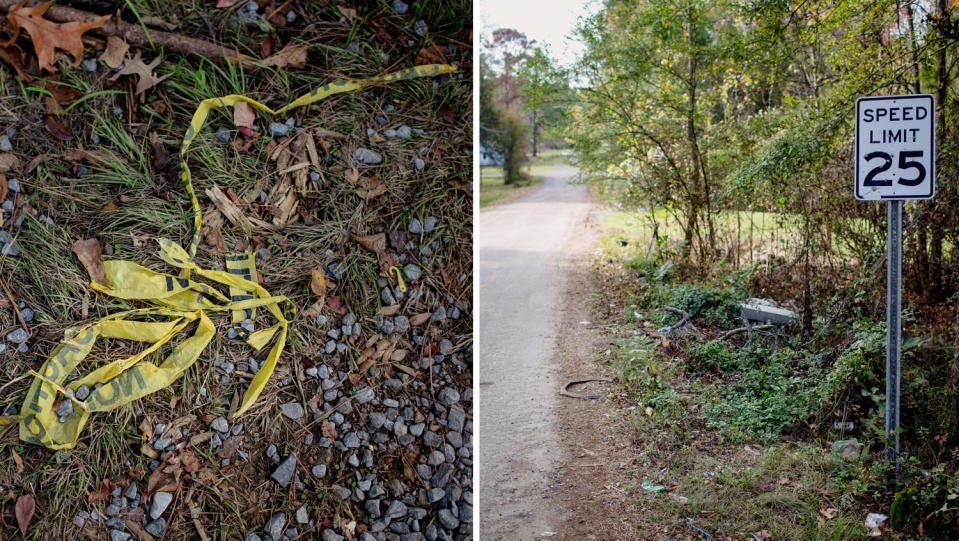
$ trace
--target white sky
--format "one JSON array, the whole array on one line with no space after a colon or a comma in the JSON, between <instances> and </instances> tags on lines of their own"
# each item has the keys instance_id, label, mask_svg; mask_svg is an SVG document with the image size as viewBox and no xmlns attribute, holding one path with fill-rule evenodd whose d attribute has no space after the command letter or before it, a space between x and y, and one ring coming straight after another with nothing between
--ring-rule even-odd
<instances>
[{"instance_id":1,"label":"white sky","mask_svg":"<svg viewBox=\"0 0 959 541\"><path fill-rule=\"evenodd\" d=\"M572 34L577 22L578 17L592 14L600 7L596 0L480 0L481 31L484 35L496 28L515 28L540 44L548 44L550 54L564 64L569 64L579 55L583 45L566 37Z\"/></svg>"}]
</instances>

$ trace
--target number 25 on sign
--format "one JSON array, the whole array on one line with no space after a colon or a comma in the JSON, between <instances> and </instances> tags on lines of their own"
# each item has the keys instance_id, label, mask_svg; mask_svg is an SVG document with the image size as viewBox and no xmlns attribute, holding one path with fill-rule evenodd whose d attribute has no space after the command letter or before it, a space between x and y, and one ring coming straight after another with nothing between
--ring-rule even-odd
<instances>
[{"instance_id":1,"label":"number 25 on sign","mask_svg":"<svg viewBox=\"0 0 959 541\"><path fill-rule=\"evenodd\" d=\"M921 95L863 97L856 101L855 172L855 196L861 200L886 200L929 199L933 197L935 188L935 103L932 95Z\"/></svg>"}]
</instances>

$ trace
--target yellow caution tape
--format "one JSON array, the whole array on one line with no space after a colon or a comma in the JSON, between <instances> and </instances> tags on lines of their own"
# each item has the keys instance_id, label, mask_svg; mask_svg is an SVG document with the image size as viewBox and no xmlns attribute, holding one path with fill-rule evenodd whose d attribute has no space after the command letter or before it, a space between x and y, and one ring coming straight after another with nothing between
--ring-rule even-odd
<instances>
[{"instance_id":1,"label":"yellow caution tape","mask_svg":"<svg viewBox=\"0 0 959 541\"><path fill-rule=\"evenodd\" d=\"M187 249L170 240L158 238L160 259L181 271L176 275L156 272L129 261L109 260L104 262L107 285L91 281L91 287L105 294L122 299L148 301L157 306L126 311L108 316L92 324L67 329L64 341L57 346L34 377L19 416L1 418L0 425L19 419L21 440L55 449L72 449L91 413L111 410L167 387L195 362L217 331L207 313L230 311L234 332L257 351L273 341L273 345L267 357L252 380L234 416L243 415L254 403L272 374L286 342L288 326L295 314L295 307L286 297L272 295L258 284L254 256L251 252L228 254L225 259L226 271L204 269L193 262L200 239L202 219L186 157L189 146L205 123L211 109L230 106L242 101L272 116L321 100L331 95L381 83L454 72L456 68L449 65L424 65L368 79L335 81L317 88L275 111L263 104L242 95L231 95L203 100L199 105L184 136L179 155L182 181L191 200L195 230ZM139 341L150 345L137 354L106 363L67 383L70 374L85 360L99 337ZM256 308L264 308L277 322L271 327L252 331ZM161 360L158 353L163 346L195 322L193 333L175 346ZM229 297L206 284L192 280L192 274L229 287ZM90 390L84 401L75 397L81 387ZM61 408L62 418L55 410L64 401L69 401L73 408ZM399 269L394 269L403 288Z\"/></svg>"},{"instance_id":2,"label":"yellow caution tape","mask_svg":"<svg viewBox=\"0 0 959 541\"><path fill-rule=\"evenodd\" d=\"M395 273L396 279L401 292L406 293L407 289L401 270L395 266L390 266L387 273L389 277L390 276Z\"/></svg>"}]
</instances>

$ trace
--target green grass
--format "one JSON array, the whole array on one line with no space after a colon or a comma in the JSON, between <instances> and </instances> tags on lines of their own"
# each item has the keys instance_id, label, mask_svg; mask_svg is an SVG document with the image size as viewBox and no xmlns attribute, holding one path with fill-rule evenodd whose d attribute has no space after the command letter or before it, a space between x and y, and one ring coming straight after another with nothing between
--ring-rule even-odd
<instances>
[{"instance_id":1,"label":"green grass","mask_svg":"<svg viewBox=\"0 0 959 541\"><path fill-rule=\"evenodd\" d=\"M562 150L553 149L541 152L536 158L530 158L529 162L522 170L528 179L511 185L505 185L503 171L500 166L485 166L480 168L480 208L485 209L514 195L522 192L522 190L538 184L544 180L546 175L556 164L563 163Z\"/></svg>"}]
</instances>

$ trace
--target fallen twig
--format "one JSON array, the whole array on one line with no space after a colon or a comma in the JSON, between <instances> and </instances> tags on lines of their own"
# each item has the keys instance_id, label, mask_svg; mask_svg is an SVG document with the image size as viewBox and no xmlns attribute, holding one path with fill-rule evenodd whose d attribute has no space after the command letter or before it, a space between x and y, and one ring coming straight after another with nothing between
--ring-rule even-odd
<instances>
[{"instance_id":1,"label":"fallen twig","mask_svg":"<svg viewBox=\"0 0 959 541\"><path fill-rule=\"evenodd\" d=\"M741 327L728 331L719 337L724 340L743 332L747 331L749 329L746 327ZM766 325L753 326L752 329L754 331L763 331L772 329L775 325L770 324Z\"/></svg>"},{"instance_id":2,"label":"fallen twig","mask_svg":"<svg viewBox=\"0 0 959 541\"><path fill-rule=\"evenodd\" d=\"M584 395L567 390L572 385L594 382L606 382L608 383L614 381L610 378L596 378L592 379L576 380L567 382L558 393L564 396L581 399L597 399L602 398L602 395L598 395L594 394L590 395Z\"/></svg>"},{"instance_id":3,"label":"fallen twig","mask_svg":"<svg viewBox=\"0 0 959 541\"><path fill-rule=\"evenodd\" d=\"M688 326L700 339L705 335L690 321L692 314L680 309L668 306L664 306L657 309L658 310L673 313L682 316L681 320L675 324L670 326L670 331L666 334L670 334L674 331L684 326Z\"/></svg>"},{"instance_id":4,"label":"fallen twig","mask_svg":"<svg viewBox=\"0 0 959 541\"><path fill-rule=\"evenodd\" d=\"M88 31L92 33L120 36L129 43L145 47L162 46L171 51L187 54L192 54L220 62L238 63L246 67L255 67L254 58L238 52L237 50L180 34L157 30L150 30L149 34L139 25L128 23L114 15L102 26ZM44 14L52 20L60 22L72 22L96 18L97 14L65 6L51 5ZM0 8L7 10L22 3L22 0L0 0Z\"/></svg>"}]
</instances>

